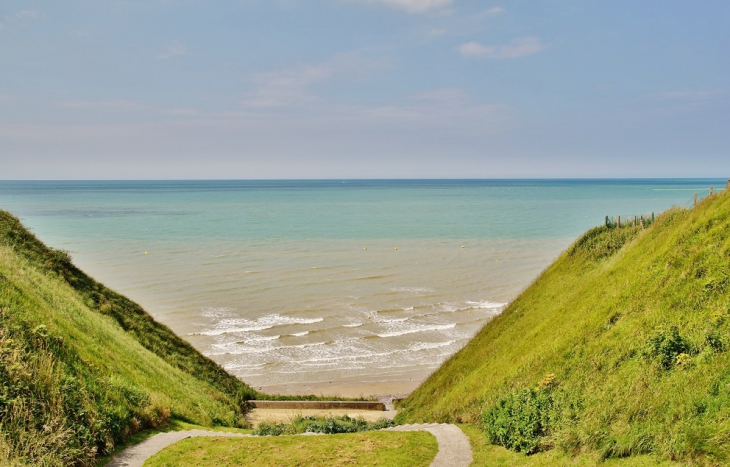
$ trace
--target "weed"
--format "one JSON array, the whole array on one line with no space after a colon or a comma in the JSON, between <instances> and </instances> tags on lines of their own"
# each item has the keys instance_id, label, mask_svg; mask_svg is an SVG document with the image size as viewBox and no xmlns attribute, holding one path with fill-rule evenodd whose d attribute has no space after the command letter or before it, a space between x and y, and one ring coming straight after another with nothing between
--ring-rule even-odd
<instances>
[{"instance_id":1,"label":"weed","mask_svg":"<svg viewBox=\"0 0 730 467\"><path fill-rule=\"evenodd\" d=\"M285 424L268 422L263 422L254 430L253 434L263 436L272 436L287 435L305 433L321 433L326 434L353 433L365 431L377 430L393 426L393 421L384 418L374 422L368 422L361 418L352 418L345 415L337 417L309 416L297 416L289 424Z\"/></svg>"},{"instance_id":2,"label":"weed","mask_svg":"<svg viewBox=\"0 0 730 467\"><path fill-rule=\"evenodd\" d=\"M559 415L559 409L556 405L554 394L558 389L554 374L549 373L541 380L536 388L526 388L512 391L493 405L485 409L482 419L484 429L488 438L492 443L504 446L514 451L532 454L543 449L542 441L549 433Z\"/></svg>"},{"instance_id":3,"label":"weed","mask_svg":"<svg viewBox=\"0 0 730 467\"><path fill-rule=\"evenodd\" d=\"M660 326L655 331L653 335L649 337L643 350L643 354L646 358L655 360L663 369L668 370L672 368L675 364L680 364L684 365L688 360L689 344L685 338L680 334L677 326ZM685 355L680 360L680 355Z\"/></svg>"}]
</instances>

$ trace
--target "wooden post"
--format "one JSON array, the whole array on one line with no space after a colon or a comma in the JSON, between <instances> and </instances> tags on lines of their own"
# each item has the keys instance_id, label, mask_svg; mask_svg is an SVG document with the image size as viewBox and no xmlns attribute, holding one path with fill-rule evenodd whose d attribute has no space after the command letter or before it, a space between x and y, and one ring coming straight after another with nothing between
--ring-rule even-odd
<instances>
[{"instance_id":1,"label":"wooden post","mask_svg":"<svg viewBox=\"0 0 730 467\"><path fill-rule=\"evenodd\" d=\"M637 224L637 220L636 216L634 216L633 221L633 225L635 228Z\"/></svg>"},{"instance_id":2,"label":"wooden post","mask_svg":"<svg viewBox=\"0 0 730 467\"><path fill-rule=\"evenodd\" d=\"M711 197L713 193L713 187L710 187L709 193Z\"/></svg>"},{"instance_id":3,"label":"wooden post","mask_svg":"<svg viewBox=\"0 0 730 467\"><path fill-rule=\"evenodd\" d=\"M653 211L652 213L652 223L653 223L655 218L654 213Z\"/></svg>"},{"instance_id":4,"label":"wooden post","mask_svg":"<svg viewBox=\"0 0 730 467\"><path fill-rule=\"evenodd\" d=\"M621 229L620 228L621 220L620 214L618 217L617 228Z\"/></svg>"},{"instance_id":5,"label":"wooden post","mask_svg":"<svg viewBox=\"0 0 730 467\"><path fill-rule=\"evenodd\" d=\"M608 216L605 216L605 226L608 227L609 225Z\"/></svg>"},{"instance_id":6,"label":"wooden post","mask_svg":"<svg viewBox=\"0 0 730 467\"><path fill-rule=\"evenodd\" d=\"M697 201L697 193L694 193L694 204L696 207Z\"/></svg>"},{"instance_id":7,"label":"wooden post","mask_svg":"<svg viewBox=\"0 0 730 467\"><path fill-rule=\"evenodd\" d=\"M641 217L641 223L643 229L645 227L645 223L643 215Z\"/></svg>"}]
</instances>

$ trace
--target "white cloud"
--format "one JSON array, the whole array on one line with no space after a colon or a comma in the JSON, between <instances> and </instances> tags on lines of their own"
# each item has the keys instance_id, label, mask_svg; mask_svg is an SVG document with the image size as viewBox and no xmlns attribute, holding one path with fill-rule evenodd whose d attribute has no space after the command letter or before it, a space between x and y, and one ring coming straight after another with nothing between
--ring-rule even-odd
<instances>
[{"instance_id":1,"label":"white cloud","mask_svg":"<svg viewBox=\"0 0 730 467\"><path fill-rule=\"evenodd\" d=\"M55 103L57 106L70 109L97 110L112 112L134 112L150 114L156 114L176 116L197 116L202 113L198 110L186 108L178 108L156 107L135 101L125 100L99 101L71 100L61 101Z\"/></svg>"},{"instance_id":2,"label":"white cloud","mask_svg":"<svg viewBox=\"0 0 730 467\"><path fill-rule=\"evenodd\" d=\"M454 3L454 0L366 0L370 2L380 3L391 7L403 10L413 14L422 14L444 9L453 3Z\"/></svg>"},{"instance_id":3,"label":"white cloud","mask_svg":"<svg viewBox=\"0 0 730 467\"><path fill-rule=\"evenodd\" d=\"M401 124L441 128L465 128L475 125L479 126L485 131L490 127L501 125L512 120L510 108L503 104L473 104L465 90L454 88L442 88L421 93L410 97L411 102L397 105L364 108L353 112L361 117L364 121L371 120L377 122L391 124Z\"/></svg>"},{"instance_id":4,"label":"white cloud","mask_svg":"<svg viewBox=\"0 0 730 467\"><path fill-rule=\"evenodd\" d=\"M19 100L20 97L16 95L2 94L0 94L0 104L14 101Z\"/></svg>"},{"instance_id":5,"label":"white cloud","mask_svg":"<svg viewBox=\"0 0 730 467\"><path fill-rule=\"evenodd\" d=\"M680 89L655 93L644 96L643 100L646 104L645 110L646 114L655 117L670 118L685 114L696 113L714 106L722 106L726 104L728 94L727 90L720 88L712 89Z\"/></svg>"},{"instance_id":6,"label":"white cloud","mask_svg":"<svg viewBox=\"0 0 730 467\"><path fill-rule=\"evenodd\" d=\"M72 100L59 102L58 105L68 108L89 109L97 109L120 110L128 111L131 110L147 110L150 108L143 104L132 101L123 100L105 101L91 101Z\"/></svg>"},{"instance_id":7,"label":"white cloud","mask_svg":"<svg viewBox=\"0 0 730 467\"><path fill-rule=\"evenodd\" d=\"M23 10L17 13L16 13L15 17L19 20L36 20L40 18L40 14L38 11L32 10Z\"/></svg>"},{"instance_id":8,"label":"white cloud","mask_svg":"<svg viewBox=\"0 0 730 467\"><path fill-rule=\"evenodd\" d=\"M646 97L648 100L661 101L675 101L696 102L715 98L720 96L726 92L724 89L684 89L680 90L675 90L652 94Z\"/></svg>"},{"instance_id":9,"label":"white cloud","mask_svg":"<svg viewBox=\"0 0 730 467\"><path fill-rule=\"evenodd\" d=\"M515 39L506 45L485 45L475 42L465 43L458 47L458 50L462 56L467 57L493 59L507 59L523 57L535 54L547 48L538 37L529 36L522 38Z\"/></svg>"},{"instance_id":10,"label":"white cloud","mask_svg":"<svg viewBox=\"0 0 730 467\"><path fill-rule=\"evenodd\" d=\"M442 88L421 93L412 97L416 100L442 104L443 105L451 106L464 105L468 100L468 95L464 90L457 88Z\"/></svg>"},{"instance_id":11,"label":"white cloud","mask_svg":"<svg viewBox=\"0 0 730 467\"><path fill-rule=\"evenodd\" d=\"M160 53L156 57L157 59L164 60L169 59L174 57L183 56L188 54L187 48L177 41L174 41L169 45Z\"/></svg>"},{"instance_id":12,"label":"white cloud","mask_svg":"<svg viewBox=\"0 0 730 467\"><path fill-rule=\"evenodd\" d=\"M254 74L251 79L254 88L243 101L244 105L249 107L266 108L300 106L320 99L311 89L315 85L338 76L349 74L359 76L369 69L381 67L381 63L361 59L352 54L344 54L335 57L327 62L319 64L309 64L289 69Z\"/></svg>"},{"instance_id":13,"label":"white cloud","mask_svg":"<svg viewBox=\"0 0 730 467\"><path fill-rule=\"evenodd\" d=\"M90 31L86 29L76 29L68 31L68 34L73 36L76 37L86 37L91 35Z\"/></svg>"},{"instance_id":14,"label":"white cloud","mask_svg":"<svg viewBox=\"0 0 730 467\"><path fill-rule=\"evenodd\" d=\"M331 65L307 65L294 69L256 74L251 78L256 89L250 94L245 104L252 107L274 107L297 106L316 100L318 98L309 92L309 86L327 79L332 76L334 71Z\"/></svg>"},{"instance_id":15,"label":"white cloud","mask_svg":"<svg viewBox=\"0 0 730 467\"><path fill-rule=\"evenodd\" d=\"M483 18L486 17L496 16L505 12L505 9L502 7L496 6L498 7L493 7L485 10L481 12L478 16Z\"/></svg>"}]
</instances>

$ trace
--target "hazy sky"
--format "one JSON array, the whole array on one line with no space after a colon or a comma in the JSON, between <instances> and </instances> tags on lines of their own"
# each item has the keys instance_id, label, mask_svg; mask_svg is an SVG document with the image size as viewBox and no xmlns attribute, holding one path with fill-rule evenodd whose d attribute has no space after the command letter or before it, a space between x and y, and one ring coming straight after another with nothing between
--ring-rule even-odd
<instances>
[{"instance_id":1,"label":"hazy sky","mask_svg":"<svg viewBox=\"0 0 730 467\"><path fill-rule=\"evenodd\" d=\"M429 0L65 0L61 1L3 0L0 4L0 179L321 178L422 178L730 176L730 0L533 0L511 1Z\"/></svg>"}]
</instances>

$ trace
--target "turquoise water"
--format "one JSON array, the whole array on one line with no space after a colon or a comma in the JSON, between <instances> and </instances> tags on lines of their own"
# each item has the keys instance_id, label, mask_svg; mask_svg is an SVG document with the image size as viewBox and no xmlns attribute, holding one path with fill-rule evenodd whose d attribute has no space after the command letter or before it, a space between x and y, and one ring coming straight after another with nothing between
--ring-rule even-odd
<instances>
[{"instance_id":1,"label":"turquoise water","mask_svg":"<svg viewBox=\"0 0 730 467\"><path fill-rule=\"evenodd\" d=\"M710 186L723 187L724 179L702 180L638 180L292 181L194 181L0 182L0 208L13 212L48 245L70 251L77 265L98 279L142 304L149 312L230 371L255 386L291 392L307 392L333 383L416 384L459 348L586 229L602 223L605 215L632 215L657 213L675 204L690 205L695 192L705 197Z\"/></svg>"}]
</instances>

